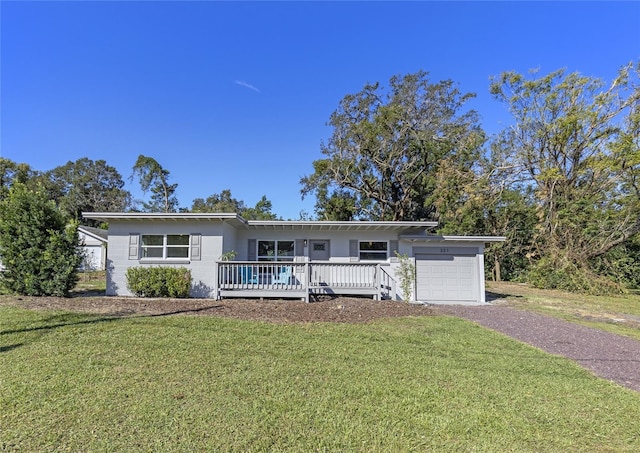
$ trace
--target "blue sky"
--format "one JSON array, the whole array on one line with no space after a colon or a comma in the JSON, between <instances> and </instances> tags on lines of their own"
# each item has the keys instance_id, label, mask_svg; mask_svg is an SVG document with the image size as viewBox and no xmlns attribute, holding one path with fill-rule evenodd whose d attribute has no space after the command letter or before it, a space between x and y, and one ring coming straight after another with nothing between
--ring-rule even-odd
<instances>
[{"instance_id":1,"label":"blue sky","mask_svg":"<svg viewBox=\"0 0 640 453\"><path fill-rule=\"evenodd\" d=\"M489 96L489 78L509 69L524 72L536 67L544 74L562 68L611 81L622 64L640 60L640 2L129 2L119 1L23 2L1 1L0 132L0 156L44 170L84 157L103 159L118 169L135 197L142 197L136 182L128 182L132 167L139 153L153 157L171 173L171 181L179 184L177 193L181 206L190 207L193 199L231 188L232 194L252 206L265 194L273 203L273 211L282 217L297 219L301 210L313 213L314 198L301 199L299 179L312 171L312 162L320 157L320 143L332 134L327 121L344 95L357 92L368 82L387 83L391 75L427 70L433 82L451 78L463 92L478 93L469 106L479 111L486 132L495 134L510 121L504 106Z\"/></svg>"}]
</instances>

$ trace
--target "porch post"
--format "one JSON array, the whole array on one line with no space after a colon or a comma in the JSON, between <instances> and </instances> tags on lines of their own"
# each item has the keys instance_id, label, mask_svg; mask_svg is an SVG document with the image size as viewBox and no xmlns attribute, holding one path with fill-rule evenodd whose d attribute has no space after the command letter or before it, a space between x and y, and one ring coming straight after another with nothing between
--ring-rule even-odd
<instances>
[{"instance_id":1,"label":"porch post","mask_svg":"<svg viewBox=\"0 0 640 453\"><path fill-rule=\"evenodd\" d=\"M220 291L219 287L220 283L219 264L216 260L214 263L214 273L215 277L214 281L215 281L213 290L214 292L214 298L215 300L219 300L221 299L220 295Z\"/></svg>"},{"instance_id":2,"label":"porch post","mask_svg":"<svg viewBox=\"0 0 640 453\"><path fill-rule=\"evenodd\" d=\"M377 264L375 269L376 273L375 278L375 283L376 291L374 295L374 299L376 300L380 300L381 298L381 272L382 272L380 264Z\"/></svg>"},{"instance_id":3,"label":"porch post","mask_svg":"<svg viewBox=\"0 0 640 453\"><path fill-rule=\"evenodd\" d=\"M305 291L304 301L309 304L310 298L309 290L310 274L310 263L309 261L305 261L303 265L304 265L303 282L303 288Z\"/></svg>"}]
</instances>

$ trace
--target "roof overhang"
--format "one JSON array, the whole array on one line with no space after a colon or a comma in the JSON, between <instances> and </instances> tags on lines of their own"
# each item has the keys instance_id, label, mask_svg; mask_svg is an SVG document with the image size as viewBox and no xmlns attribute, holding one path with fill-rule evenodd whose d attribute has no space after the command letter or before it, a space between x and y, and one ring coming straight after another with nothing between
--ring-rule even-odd
<instances>
[{"instance_id":1,"label":"roof overhang","mask_svg":"<svg viewBox=\"0 0 640 453\"><path fill-rule=\"evenodd\" d=\"M433 228L437 226L437 222L383 221L255 221L249 220L245 228L253 230L281 230L288 231L292 230L301 231L402 231L411 232L422 231L428 228Z\"/></svg>"},{"instance_id":2,"label":"roof overhang","mask_svg":"<svg viewBox=\"0 0 640 453\"><path fill-rule=\"evenodd\" d=\"M192 221L196 222L207 221L218 221L231 223L235 226L241 226L246 224L246 220L237 214L233 213L145 213L129 212L125 213L107 212L82 212L84 218L106 222L128 221L133 222L175 222Z\"/></svg>"},{"instance_id":3,"label":"roof overhang","mask_svg":"<svg viewBox=\"0 0 640 453\"><path fill-rule=\"evenodd\" d=\"M393 231L400 232L404 231L409 234L437 227L437 222L427 221L281 221L246 220L236 213L130 213L86 212L83 217L89 219L105 222L125 221L138 222L154 222L163 221L167 222L188 221L220 221L229 223L236 227L252 230L313 231Z\"/></svg>"},{"instance_id":4,"label":"roof overhang","mask_svg":"<svg viewBox=\"0 0 640 453\"><path fill-rule=\"evenodd\" d=\"M106 244L108 241L108 239L104 237L94 233L91 231L81 226L78 227L78 232L81 232L86 235L94 239Z\"/></svg>"},{"instance_id":5,"label":"roof overhang","mask_svg":"<svg viewBox=\"0 0 640 453\"><path fill-rule=\"evenodd\" d=\"M473 242L477 243L480 242L484 243L501 242L505 241L507 237L499 236L465 236L445 235L411 234L401 234L398 239L414 242Z\"/></svg>"}]
</instances>

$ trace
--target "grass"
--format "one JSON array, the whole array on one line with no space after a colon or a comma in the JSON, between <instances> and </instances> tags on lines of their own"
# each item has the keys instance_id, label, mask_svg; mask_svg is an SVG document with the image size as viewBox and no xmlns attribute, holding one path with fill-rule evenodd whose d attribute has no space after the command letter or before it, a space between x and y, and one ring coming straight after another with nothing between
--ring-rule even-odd
<instances>
[{"instance_id":1,"label":"grass","mask_svg":"<svg viewBox=\"0 0 640 453\"><path fill-rule=\"evenodd\" d=\"M112 318L53 311L34 311L0 306L0 451L380 451L639 451L640 394L597 378L569 361L542 352L462 320L448 317L402 318L361 325L332 324L280 325L206 317L187 316Z\"/></svg>"},{"instance_id":2,"label":"grass","mask_svg":"<svg viewBox=\"0 0 640 453\"><path fill-rule=\"evenodd\" d=\"M540 290L525 285L505 282L499 283L487 282L487 290L507 299L507 305L549 315L598 329L623 335L640 340L640 295L632 294L617 296L589 296L562 291Z\"/></svg>"},{"instance_id":3,"label":"grass","mask_svg":"<svg viewBox=\"0 0 640 453\"><path fill-rule=\"evenodd\" d=\"M78 273L78 281L72 293L104 293L106 289L106 278L105 271L87 271Z\"/></svg>"}]
</instances>

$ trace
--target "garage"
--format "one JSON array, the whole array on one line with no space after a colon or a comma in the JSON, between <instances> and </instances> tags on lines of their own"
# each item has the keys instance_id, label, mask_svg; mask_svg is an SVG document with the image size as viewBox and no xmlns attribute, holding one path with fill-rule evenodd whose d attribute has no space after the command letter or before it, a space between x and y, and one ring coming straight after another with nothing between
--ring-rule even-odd
<instances>
[{"instance_id":1,"label":"garage","mask_svg":"<svg viewBox=\"0 0 640 453\"><path fill-rule=\"evenodd\" d=\"M417 247L414 251L416 262L416 299L420 301L433 302L478 302L484 299L480 293L482 288L479 269L478 249L473 247Z\"/></svg>"}]
</instances>

